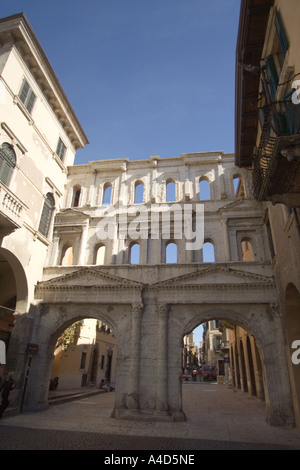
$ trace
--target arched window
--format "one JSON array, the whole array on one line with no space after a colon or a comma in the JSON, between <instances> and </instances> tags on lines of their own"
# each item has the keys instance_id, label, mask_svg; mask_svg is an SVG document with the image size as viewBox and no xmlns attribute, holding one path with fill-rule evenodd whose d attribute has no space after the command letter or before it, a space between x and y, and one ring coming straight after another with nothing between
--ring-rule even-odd
<instances>
[{"instance_id":1,"label":"arched window","mask_svg":"<svg viewBox=\"0 0 300 470\"><path fill-rule=\"evenodd\" d=\"M53 195L50 193L48 193L44 202L44 204L41 216L39 227L38 231L46 237L48 236L53 213L55 205L55 201Z\"/></svg>"},{"instance_id":2,"label":"arched window","mask_svg":"<svg viewBox=\"0 0 300 470\"><path fill-rule=\"evenodd\" d=\"M215 262L215 258L214 247L213 243L209 242L210 241L205 241L205 242L203 245L203 262Z\"/></svg>"},{"instance_id":3,"label":"arched window","mask_svg":"<svg viewBox=\"0 0 300 470\"><path fill-rule=\"evenodd\" d=\"M175 243L171 242L169 242L166 246L166 263L177 263L177 246Z\"/></svg>"},{"instance_id":4,"label":"arched window","mask_svg":"<svg viewBox=\"0 0 300 470\"><path fill-rule=\"evenodd\" d=\"M244 184L242 178L238 176L234 176L233 181L234 191L236 198L243 198L245 197Z\"/></svg>"},{"instance_id":5,"label":"arched window","mask_svg":"<svg viewBox=\"0 0 300 470\"><path fill-rule=\"evenodd\" d=\"M254 261L254 255L252 242L250 238L246 237L241 240L242 259L244 261Z\"/></svg>"},{"instance_id":6,"label":"arched window","mask_svg":"<svg viewBox=\"0 0 300 470\"><path fill-rule=\"evenodd\" d=\"M137 182L136 181L135 186L134 203L136 204L140 203L144 203L143 202L144 184L141 182Z\"/></svg>"},{"instance_id":7,"label":"arched window","mask_svg":"<svg viewBox=\"0 0 300 470\"><path fill-rule=\"evenodd\" d=\"M205 177L201 177L199 181L199 197L200 201L210 200L210 189L209 182Z\"/></svg>"},{"instance_id":8,"label":"arched window","mask_svg":"<svg viewBox=\"0 0 300 470\"><path fill-rule=\"evenodd\" d=\"M139 264L140 260L140 247L139 243L134 243L130 245L130 264Z\"/></svg>"},{"instance_id":9,"label":"arched window","mask_svg":"<svg viewBox=\"0 0 300 470\"><path fill-rule=\"evenodd\" d=\"M79 205L80 198L81 194L81 187L77 185L73 189L72 203L71 207L78 207Z\"/></svg>"},{"instance_id":10,"label":"arched window","mask_svg":"<svg viewBox=\"0 0 300 470\"><path fill-rule=\"evenodd\" d=\"M166 183L166 202L172 202L176 200L176 186L174 181L170 180L169 179Z\"/></svg>"},{"instance_id":11,"label":"arched window","mask_svg":"<svg viewBox=\"0 0 300 470\"><path fill-rule=\"evenodd\" d=\"M67 244L63 247L61 255L61 263L59 263L63 266L69 266L73 265L73 248L71 245Z\"/></svg>"},{"instance_id":12,"label":"arched window","mask_svg":"<svg viewBox=\"0 0 300 470\"><path fill-rule=\"evenodd\" d=\"M104 265L105 257L105 252L106 248L105 245L99 245L101 246L97 246L96 249L95 264L98 265Z\"/></svg>"},{"instance_id":13,"label":"arched window","mask_svg":"<svg viewBox=\"0 0 300 470\"><path fill-rule=\"evenodd\" d=\"M4 183L7 186L9 186L11 180L12 174L16 164L16 156L12 146L11 145L7 143L3 143L1 146L0 151L0 181Z\"/></svg>"},{"instance_id":14,"label":"arched window","mask_svg":"<svg viewBox=\"0 0 300 470\"><path fill-rule=\"evenodd\" d=\"M112 186L111 184L106 184L104 188L103 203L105 205L109 205L111 204Z\"/></svg>"}]
</instances>

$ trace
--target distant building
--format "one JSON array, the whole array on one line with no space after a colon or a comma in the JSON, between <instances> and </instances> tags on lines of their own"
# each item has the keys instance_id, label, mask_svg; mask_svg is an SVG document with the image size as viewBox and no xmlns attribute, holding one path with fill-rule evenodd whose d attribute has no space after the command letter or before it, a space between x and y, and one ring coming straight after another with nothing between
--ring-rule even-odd
<instances>
[{"instance_id":1,"label":"distant building","mask_svg":"<svg viewBox=\"0 0 300 470\"><path fill-rule=\"evenodd\" d=\"M4 341L7 348L12 341L11 334L14 328L16 319L29 312L34 303L34 287L41 278L49 249L52 245L52 234L54 218L61 205L68 172L67 167L73 164L76 151L86 145L88 141L68 100L44 52L24 14L19 14L6 18L0 19L0 209L0 279L1 283L0 298L0 340ZM14 370L23 364L24 350L10 358L10 367ZM33 318L29 313L27 324L29 328ZM0 374L4 373L1 365ZM27 341L23 347L27 347Z\"/></svg>"},{"instance_id":2,"label":"distant building","mask_svg":"<svg viewBox=\"0 0 300 470\"><path fill-rule=\"evenodd\" d=\"M112 331L105 324L94 319L86 319L76 323L70 327L66 334L59 338L58 342L55 349L52 371L52 379L59 377L59 389L63 390L72 389L77 389L87 386L99 386L101 380L107 380L114 385L115 381L115 373L117 352L116 341Z\"/></svg>"}]
</instances>

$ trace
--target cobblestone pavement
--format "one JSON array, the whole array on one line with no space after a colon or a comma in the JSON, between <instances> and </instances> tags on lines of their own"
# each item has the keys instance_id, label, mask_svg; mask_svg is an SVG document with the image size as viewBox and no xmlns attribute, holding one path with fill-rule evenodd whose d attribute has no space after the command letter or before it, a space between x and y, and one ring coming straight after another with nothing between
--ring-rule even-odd
<instances>
[{"instance_id":1,"label":"cobblestone pavement","mask_svg":"<svg viewBox=\"0 0 300 470\"><path fill-rule=\"evenodd\" d=\"M36 413L24 413L13 415L5 414L0 422L0 450L16 449L41 450L46 449L85 450L124 450L128 451L139 450L187 450L256 449L300 449L300 428L271 427L265 421L265 403L239 391L235 391L225 385L218 385L214 383L183 383L183 409L187 418L185 422L174 423L170 422L146 422L119 420L110 417L114 401L114 393L103 393L52 406L47 410Z\"/></svg>"}]
</instances>

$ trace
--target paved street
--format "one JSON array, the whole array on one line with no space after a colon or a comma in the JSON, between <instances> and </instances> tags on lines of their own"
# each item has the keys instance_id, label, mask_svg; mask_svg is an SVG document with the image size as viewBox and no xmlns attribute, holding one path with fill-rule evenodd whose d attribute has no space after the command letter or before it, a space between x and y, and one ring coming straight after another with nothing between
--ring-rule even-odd
<instances>
[{"instance_id":1,"label":"paved street","mask_svg":"<svg viewBox=\"0 0 300 470\"><path fill-rule=\"evenodd\" d=\"M229 449L300 449L300 429L271 427L265 421L265 407L264 403L241 392L236 392L224 385L197 383L183 384L183 407L187 420L181 423L164 423L117 420L110 417L113 407L114 393L103 393L53 406L41 413L24 413L16 415L6 415L0 422L0 449L35 450L43 449L88 450L125 450L129 452L135 450L153 450L172 451L176 450L187 451Z\"/></svg>"}]
</instances>

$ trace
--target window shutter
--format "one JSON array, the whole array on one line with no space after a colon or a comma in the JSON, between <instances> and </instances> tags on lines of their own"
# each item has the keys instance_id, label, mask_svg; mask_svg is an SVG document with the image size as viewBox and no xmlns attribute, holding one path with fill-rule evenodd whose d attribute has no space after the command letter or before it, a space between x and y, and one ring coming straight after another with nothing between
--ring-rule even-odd
<instances>
[{"instance_id":1,"label":"window shutter","mask_svg":"<svg viewBox=\"0 0 300 470\"><path fill-rule=\"evenodd\" d=\"M29 93L26 107L29 113L31 113L32 109L36 99L36 97L32 90L30 90L30 93Z\"/></svg>"},{"instance_id":2,"label":"window shutter","mask_svg":"<svg viewBox=\"0 0 300 470\"><path fill-rule=\"evenodd\" d=\"M54 199L51 193L48 193L46 199L45 199L42 213L39 226L39 232L43 234L46 238L48 236L49 228L50 228L51 218L54 207Z\"/></svg>"},{"instance_id":3,"label":"window shutter","mask_svg":"<svg viewBox=\"0 0 300 470\"><path fill-rule=\"evenodd\" d=\"M266 69L267 76L269 83L270 91L273 99L275 99L275 97L279 80L274 60L272 55L267 56Z\"/></svg>"},{"instance_id":4,"label":"window shutter","mask_svg":"<svg viewBox=\"0 0 300 470\"><path fill-rule=\"evenodd\" d=\"M289 47L289 44L285 30L282 20L281 16L278 10L277 9L275 16L275 25L279 40L282 52L285 57L285 55Z\"/></svg>"},{"instance_id":5,"label":"window shutter","mask_svg":"<svg viewBox=\"0 0 300 470\"><path fill-rule=\"evenodd\" d=\"M57 146L56 153L58 155L62 162L64 161L64 157L66 152L66 147L63 142L61 138L59 138Z\"/></svg>"},{"instance_id":6,"label":"window shutter","mask_svg":"<svg viewBox=\"0 0 300 470\"><path fill-rule=\"evenodd\" d=\"M19 93L19 97L23 104L25 104L26 99L28 92L30 88L28 82L24 79Z\"/></svg>"},{"instance_id":7,"label":"window shutter","mask_svg":"<svg viewBox=\"0 0 300 470\"><path fill-rule=\"evenodd\" d=\"M24 105L28 111L30 114L31 112L36 99L36 96L30 87L26 79L24 79L19 93L19 97L21 101Z\"/></svg>"}]
</instances>

